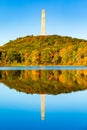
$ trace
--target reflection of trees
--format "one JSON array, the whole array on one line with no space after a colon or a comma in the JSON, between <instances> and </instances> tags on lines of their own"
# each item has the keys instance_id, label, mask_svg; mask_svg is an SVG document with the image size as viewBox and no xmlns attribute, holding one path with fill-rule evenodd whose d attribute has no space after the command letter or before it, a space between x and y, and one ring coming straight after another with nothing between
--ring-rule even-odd
<instances>
[{"instance_id":1,"label":"reflection of trees","mask_svg":"<svg viewBox=\"0 0 87 130\"><path fill-rule=\"evenodd\" d=\"M0 82L2 82L11 88L15 88L16 90L28 93L32 93L49 94L53 94L66 93L74 91L84 90L87 89L87 70L60 70L62 71L54 70L22 70L17 70L15 71L8 70L4 71L0 71Z\"/></svg>"}]
</instances>

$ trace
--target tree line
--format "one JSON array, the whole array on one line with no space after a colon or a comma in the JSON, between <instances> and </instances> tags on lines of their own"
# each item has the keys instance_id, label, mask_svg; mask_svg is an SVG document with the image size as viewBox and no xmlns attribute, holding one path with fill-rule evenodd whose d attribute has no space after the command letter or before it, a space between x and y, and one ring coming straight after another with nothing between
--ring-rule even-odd
<instances>
[{"instance_id":1,"label":"tree line","mask_svg":"<svg viewBox=\"0 0 87 130\"><path fill-rule=\"evenodd\" d=\"M78 39L69 37L54 35L50 35L52 36L28 36L20 38L15 39L17 40L11 41L10 41L4 45L0 47L0 66L17 65L87 65L87 41L82 39Z\"/></svg>"},{"instance_id":2,"label":"tree line","mask_svg":"<svg viewBox=\"0 0 87 130\"><path fill-rule=\"evenodd\" d=\"M34 94L32 93L43 94L53 94L68 93L77 91L86 90L87 88L87 70L55 70L23 70L13 70L15 71L9 70L10 71L6 70L7 71L0 71L0 82L5 84L7 86L12 89L12 88L17 90L18 91L28 93Z\"/></svg>"}]
</instances>

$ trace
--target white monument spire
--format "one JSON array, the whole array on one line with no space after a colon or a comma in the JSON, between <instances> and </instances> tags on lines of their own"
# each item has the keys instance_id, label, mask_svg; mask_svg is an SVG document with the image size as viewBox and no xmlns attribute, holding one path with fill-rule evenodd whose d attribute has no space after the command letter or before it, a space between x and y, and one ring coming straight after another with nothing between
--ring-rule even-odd
<instances>
[{"instance_id":1,"label":"white monument spire","mask_svg":"<svg viewBox=\"0 0 87 130\"><path fill-rule=\"evenodd\" d=\"M41 94L41 119L44 120L45 116L45 94Z\"/></svg>"},{"instance_id":2,"label":"white monument spire","mask_svg":"<svg viewBox=\"0 0 87 130\"><path fill-rule=\"evenodd\" d=\"M41 18L41 35L46 35L46 31L45 18L45 11L46 10L42 9Z\"/></svg>"}]
</instances>

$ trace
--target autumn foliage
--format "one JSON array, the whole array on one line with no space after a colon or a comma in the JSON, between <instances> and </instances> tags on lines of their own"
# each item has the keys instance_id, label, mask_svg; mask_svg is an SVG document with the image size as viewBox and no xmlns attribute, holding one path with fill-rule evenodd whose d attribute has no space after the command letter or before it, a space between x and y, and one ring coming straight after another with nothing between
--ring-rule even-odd
<instances>
[{"instance_id":1,"label":"autumn foliage","mask_svg":"<svg viewBox=\"0 0 87 130\"><path fill-rule=\"evenodd\" d=\"M24 70L26 71L22 70L8 70L4 71L0 71L0 82L5 84L7 86L12 89L12 88L17 90L18 91L33 94L35 93L40 94L54 94L68 93L78 91L87 90L87 70Z\"/></svg>"},{"instance_id":2,"label":"autumn foliage","mask_svg":"<svg viewBox=\"0 0 87 130\"><path fill-rule=\"evenodd\" d=\"M87 41L85 40L68 37L60 36L56 35L52 35L50 36L28 36L16 39L17 40L11 41L10 41L1 47L0 48L0 66L5 66L18 65L16 66L23 65L27 66L30 65L87 65Z\"/></svg>"}]
</instances>

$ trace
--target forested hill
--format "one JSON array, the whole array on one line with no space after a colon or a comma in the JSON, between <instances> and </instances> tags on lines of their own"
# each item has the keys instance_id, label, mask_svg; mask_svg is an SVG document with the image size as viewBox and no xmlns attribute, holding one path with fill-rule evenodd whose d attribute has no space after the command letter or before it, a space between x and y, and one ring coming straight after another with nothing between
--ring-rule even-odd
<instances>
[{"instance_id":1,"label":"forested hill","mask_svg":"<svg viewBox=\"0 0 87 130\"><path fill-rule=\"evenodd\" d=\"M16 39L17 40L11 41L10 41L6 44L0 47L0 66L17 65L87 65L87 41L85 40L68 37L62 36L52 35L50 36L28 36Z\"/></svg>"}]
</instances>

